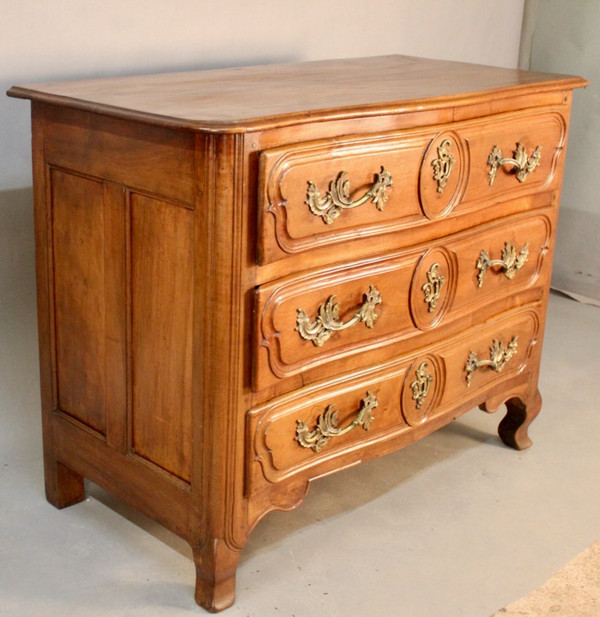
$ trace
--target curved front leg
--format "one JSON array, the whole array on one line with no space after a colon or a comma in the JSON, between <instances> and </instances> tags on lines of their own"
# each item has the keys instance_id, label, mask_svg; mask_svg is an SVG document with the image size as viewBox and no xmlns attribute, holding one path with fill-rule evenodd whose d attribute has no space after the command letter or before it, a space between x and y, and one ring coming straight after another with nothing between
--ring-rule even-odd
<instances>
[{"instance_id":1,"label":"curved front leg","mask_svg":"<svg viewBox=\"0 0 600 617\"><path fill-rule=\"evenodd\" d=\"M510 399L506 402L507 412L505 416L498 426L498 433L500 437L505 444L518 450L522 450L531 446L532 442L528 435L528 429L530 424L540 412L542 400L539 391L537 388L529 400L524 401L520 398L514 398Z\"/></svg>"},{"instance_id":2,"label":"curved front leg","mask_svg":"<svg viewBox=\"0 0 600 617\"><path fill-rule=\"evenodd\" d=\"M499 396L490 398L479 407L485 412L494 413L504 401L506 404L507 412L498 427L498 433L502 441L507 445L518 450L524 450L531 446L532 442L528 435L528 428L540 411L542 400L538 389L536 387L531 394L527 390L522 394L515 394L509 399L505 401Z\"/></svg>"},{"instance_id":3,"label":"curved front leg","mask_svg":"<svg viewBox=\"0 0 600 617\"><path fill-rule=\"evenodd\" d=\"M211 613L216 613L232 605L235 599L235 591L236 573L240 551L229 547L223 539L215 538L208 541L203 546L193 546L192 548L196 571L195 599L197 603Z\"/></svg>"},{"instance_id":4,"label":"curved front leg","mask_svg":"<svg viewBox=\"0 0 600 617\"><path fill-rule=\"evenodd\" d=\"M506 414L498 426L498 434L504 443L508 446L517 450L524 450L531 445L531 440L527 434L527 430L542 408L542 398L538 389L536 389L530 400L524 401L519 398L512 398L506 402Z\"/></svg>"}]
</instances>

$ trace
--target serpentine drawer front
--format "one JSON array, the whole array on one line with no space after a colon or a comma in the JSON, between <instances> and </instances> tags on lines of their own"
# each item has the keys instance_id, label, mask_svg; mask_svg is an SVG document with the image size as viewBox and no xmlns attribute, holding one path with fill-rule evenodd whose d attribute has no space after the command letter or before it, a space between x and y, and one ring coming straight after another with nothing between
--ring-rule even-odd
<instances>
[{"instance_id":1,"label":"serpentine drawer front","mask_svg":"<svg viewBox=\"0 0 600 617\"><path fill-rule=\"evenodd\" d=\"M280 259L284 253L291 254L346 241L355 234L372 236L421 225L450 216L455 217L472 210L482 211L501 195L503 199L532 193L552 186L558 161L566 136L565 120L559 111L537 110L422 129L362 137L350 136L274 148L260 154L259 210L260 214L259 263ZM526 207L524 201L516 207Z\"/></svg>"},{"instance_id":2,"label":"serpentine drawer front","mask_svg":"<svg viewBox=\"0 0 600 617\"><path fill-rule=\"evenodd\" d=\"M547 258L552 226L550 208L543 208L534 215L529 214L508 218L505 222L482 226L398 254L292 276L258 288L256 295L256 334L254 387L257 391L272 384L282 391L286 386L276 382L302 372L304 383L327 377L339 371L395 356L440 337L440 328L463 329L465 320L487 311L493 314L510 305L515 294L534 288L551 264ZM428 330L429 336L419 336Z\"/></svg>"},{"instance_id":3,"label":"serpentine drawer front","mask_svg":"<svg viewBox=\"0 0 600 617\"><path fill-rule=\"evenodd\" d=\"M531 444L526 430L542 406L537 386L572 90L587 83L579 78L396 56L13 87L8 95L32 100L33 152L39 330L46 495L59 509L84 499L85 476L180 535L191 545L196 569L195 600L212 612L233 604L238 557L253 527L268 511L298 506L312 479L411 444L476 406L492 412L506 402L507 412L498 429L502 441L518 450Z\"/></svg>"}]
</instances>

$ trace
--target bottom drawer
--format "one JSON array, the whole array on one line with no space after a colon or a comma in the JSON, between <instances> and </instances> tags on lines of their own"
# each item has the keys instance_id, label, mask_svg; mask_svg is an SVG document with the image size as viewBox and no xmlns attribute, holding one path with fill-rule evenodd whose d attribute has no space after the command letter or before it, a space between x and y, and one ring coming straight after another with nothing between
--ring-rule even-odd
<instances>
[{"instance_id":1,"label":"bottom drawer","mask_svg":"<svg viewBox=\"0 0 600 617\"><path fill-rule=\"evenodd\" d=\"M540 317L545 309L538 304L517 308L499 318L476 326L456 336L392 362L304 388L271 401L247 413L247 494L252 494L267 483L274 483L302 474L307 480L392 450L416 440L449 422L459 414L485 401L487 392L493 388L495 397L502 383L522 373L524 381L539 362L539 353L533 353L539 334Z\"/></svg>"}]
</instances>

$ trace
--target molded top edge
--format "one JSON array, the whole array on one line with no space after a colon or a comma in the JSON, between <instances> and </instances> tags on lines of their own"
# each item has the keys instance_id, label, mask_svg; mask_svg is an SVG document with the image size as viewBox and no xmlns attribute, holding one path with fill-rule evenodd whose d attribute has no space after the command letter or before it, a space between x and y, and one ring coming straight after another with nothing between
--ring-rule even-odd
<instances>
[{"instance_id":1,"label":"molded top edge","mask_svg":"<svg viewBox=\"0 0 600 617\"><path fill-rule=\"evenodd\" d=\"M589 83L580 77L543 73L405 56L379 56L373 57L258 66L138 76L46 83L11 87L7 95L160 125L212 132L237 133L308 122L435 109L505 96L571 89L585 86Z\"/></svg>"}]
</instances>

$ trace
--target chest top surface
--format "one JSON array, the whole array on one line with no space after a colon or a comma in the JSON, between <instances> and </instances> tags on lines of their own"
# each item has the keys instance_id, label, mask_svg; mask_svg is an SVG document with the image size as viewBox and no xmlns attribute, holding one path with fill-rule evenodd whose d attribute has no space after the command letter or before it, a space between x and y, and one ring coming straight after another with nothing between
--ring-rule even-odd
<instances>
[{"instance_id":1,"label":"chest top surface","mask_svg":"<svg viewBox=\"0 0 600 617\"><path fill-rule=\"evenodd\" d=\"M400 113L425 109L450 107L467 102L491 100L501 92L508 96L583 87L588 83L579 77L393 55L385 56L234 68L37 84L12 87L7 93L12 96L168 126L216 132L244 132L296 123L343 118L355 118L384 113Z\"/></svg>"}]
</instances>

